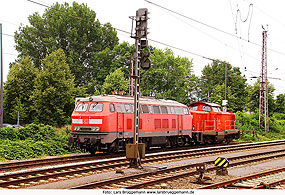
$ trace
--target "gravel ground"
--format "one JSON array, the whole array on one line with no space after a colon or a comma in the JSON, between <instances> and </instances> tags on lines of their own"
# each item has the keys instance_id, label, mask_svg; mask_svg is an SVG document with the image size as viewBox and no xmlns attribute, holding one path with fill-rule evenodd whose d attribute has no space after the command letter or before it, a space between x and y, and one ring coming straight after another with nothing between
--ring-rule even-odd
<instances>
[{"instance_id":1,"label":"gravel ground","mask_svg":"<svg viewBox=\"0 0 285 195\"><path fill-rule=\"evenodd\" d=\"M267 162L252 164L248 166L245 166L237 168L233 167L234 168L228 168L228 176L217 176L214 172L206 173L205 176L209 176L212 180L210 180L206 181L206 184L215 183L216 183L232 179L243 176L249 175L255 173L261 172L272 169L278 168L285 167L285 158L281 158L283 159L273 160L267 161ZM195 184L197 176L192 176L188 177L182 178L176 181L167 182L168 188L169 189L194 189L204 186L199 184ZM156 188L160 188L160 185L156 185Z\"/></svg>"},{"instance_id":2,"label":"gravel ground","mask_svg":"<svg viewBox=\"0 0 285 195\"><path fill-rule=\"evenodd\" d=\"M228 158L234 156L244 155L245 153L249 154L256 153L256 150L247 150L249 151L226 153L228 154L210 156L195 158L187 160L183 160L174 162L162 163L154 164L150 165L144 164L142 165L146 168L144 170L136 169L125 169L123 174L119 174L114 171L83 177L75 178L71 178L67 180L61 181L45 184L35 186L27 187L27 189L64 189L84 184L107 179L120 177L124 176L138 173L143 171L147 171L162 167L174 167L188 164L197 163L205 161L214 160L218 157L223 157ZM285 158L282 159L279 159L268 161L261 163L252 164L247 166L231 168L228 168L229 176L216 176L215 173L208 173L204 175L211 176L212 180L211 183L215 183L221 181L231 179L236 177L243 176L254 173L278 167L285 167ZM182 178L176 181L172 181L167 183L168 189L191 189L200 187L202 185L193 184L196 180L195 176L191 176L186 178ZM272 148L267 148L263 149L258 149L258 152L260 152L272 150ZM276 150L282 148L279 146L275 146ZM160 188L160 184L154 187L156 188Z\"/></svg>"}]
</instances>

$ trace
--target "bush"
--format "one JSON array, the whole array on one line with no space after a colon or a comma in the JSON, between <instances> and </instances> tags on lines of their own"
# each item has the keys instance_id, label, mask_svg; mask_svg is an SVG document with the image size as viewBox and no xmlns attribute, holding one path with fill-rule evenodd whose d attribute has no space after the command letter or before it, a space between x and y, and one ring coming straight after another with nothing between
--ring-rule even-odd
<instances>
[{"instance_id":1,"label":"bush","mask_svg":"<svg viewBox=\"0 0 285 195\"><path fill-rule=\"evenodd\" d=\"M259 123L258 114L253 113L251 114L246 113L244 112L238 111L236 114L236 120L238 125L238 129L243 130L247 130L258 129L259 127Z\"/></svg>"},{"instance_id":2,"label":"bush","mask_svg":"<svg viewBox=\"0 0 285 195\"><path fill-rule=\"evenodd\" d=\"M41 125L31 124L26 127L21 129L6 128L0 129L0 159L9 160L17 160L34 158L39 157L45 155L60 155L69 153L74 152L78 152L76 149L72 150L69 147L68 142L68 138L70 135L68 132L64 131L57 132L55 128L47 125Z\"/></svg>"},{"instance_id":3,"label":"bush","mask_svg":"<svg viewBox=\"0 0 285 195\"><path fill-rule=\"evenodd\" d=\"M6 128L0 128L0 140L4 140L7 139L11 140L15 140L19 139L19 134L18 130L10 127Z\"/></svg>"},{"instance_id":4,"label":"bush","mask_svg":"<svg viewBox=\"0 0 285 195\"><path fill-rule=\"evenodd\" d=\"M285 114L279 113L274 113L270 116L269 121L269 132L265 132L265 130L263 129L259 129L259 115L258 113L254 113L250 114L242 112L237 112L236 114L236 118L238 125L238 129L242 130L246 132L246 130L251 130L255 129L257 134L257 137L249 133L244 133L243 134L240 139L244 141L254 142L257 141L267 141L280 139L284 139L285 137Z\"/></svg>"},{"instance_id":5,"label":"bush","mask_svg":"<svg viewBox=\"0 0 285 195\"><path fill-rule=\"evenodd\" d=\"M35 124L31 124L27 126L27 127L19 129L19 135L21 140L27 139L30 138L37 141L44 140L45 140L48 138L53 138L56 136L56 132L55 128L51 127L52 126L46 125L46 126L41 124L39 125Z\"/></svg>"}]
</instances>

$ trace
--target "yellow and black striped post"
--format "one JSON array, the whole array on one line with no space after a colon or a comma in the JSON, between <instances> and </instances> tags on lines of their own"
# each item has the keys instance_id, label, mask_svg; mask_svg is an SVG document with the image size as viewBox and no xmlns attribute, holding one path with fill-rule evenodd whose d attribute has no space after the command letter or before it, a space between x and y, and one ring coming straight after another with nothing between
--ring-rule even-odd
<instances>
[{"instance_id":1,"label":"yellow and black striped post","mask_svg":"<svg viewBox=\"0 0 285 195\"><path fill-rule=\"evenodd\" d=\"M228 175L227 167L229 166L229 162L226 158L220 157L219 157L215 160L214 164L215 162L215 166L217 166L216 176L217 175Z\"/></svg>"}]
</instances>

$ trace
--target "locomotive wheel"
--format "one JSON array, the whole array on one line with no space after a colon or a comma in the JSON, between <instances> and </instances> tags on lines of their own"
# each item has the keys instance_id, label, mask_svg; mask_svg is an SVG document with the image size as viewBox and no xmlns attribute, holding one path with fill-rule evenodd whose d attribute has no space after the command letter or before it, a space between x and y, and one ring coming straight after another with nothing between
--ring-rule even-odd
<instances>
[{"instance_id":1,"label":"locomotive wheel","mask_svg":"<svg viewBox=\"0 0 285 195\"><path fill-rule=\"evenodd\" d=\"M170 138L167 138L166 143L166 147L168 147L172 148L173 146L172 142L171 142Z\"/></svg>"},{"instance_id":2,"label":"locomotive wheel","mask_svg":"<svg viewBox=\"0 0 285 195\"><path fill-rule=\"evenodd\" d=\"M93 148L88 151L90 152L92 156L95 156L96 152L96 149L93 149Z\"/></svg>"},{"instance_id":3,"label":"locomotive wheel","mask_svg":"<svg viewBox=\"0 0 285 195\"><path fill-rule=\"evenodd\" d=\"M177 146L182 147L185 145L185 141L184 138L179 136L179 137L176 138L176 142Z\"/></svg>"},{"instance_id":4,"label":"locomotive wheel","mask_svg":"<svg viewBox=\"0 0 285 195\"><path fill-rule=\"evenodd\" d=\"M233 138L231 136L227 136L225 139L226 144L230 144L232 142Z\"/></svg>"},{"instance_id":5,"label":"locomotive wheel","mask_svg":"<svg viewBox=\"0 0 285 195\"><path fill-rule=\"evenodd\" d=\"M90 152L93 157L96 153L96 145L94 144L90 144L92 145L89 145L87 150Z\"/></svg>"},{"instance_id":6,"label":"locomotive wheel","mask_svg":"<svg viewBox=\"0 0 285 195\"><path fill-rule=\"evenodd\" d=\"M205 136L204 138L204 142L207 144L209 144L213 143L213 139L209 136Z\"/></svg>"}]
</instances>

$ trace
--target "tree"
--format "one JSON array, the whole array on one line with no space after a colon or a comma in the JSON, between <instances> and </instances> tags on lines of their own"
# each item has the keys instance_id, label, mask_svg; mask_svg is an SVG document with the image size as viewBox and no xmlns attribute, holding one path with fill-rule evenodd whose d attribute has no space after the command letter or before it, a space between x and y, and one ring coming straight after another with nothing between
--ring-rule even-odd
<instances>
[{"instance_id":1,"label":"tree","mask_svg":"<svg viewBox=\"0 0 285 195\"><path fill-rule=\"evenodd\" d=\"M33 110L35 114L35 122L53 125L61 126L66 122L66 118L71 115L71 113L74 107L74 99L77 94L83 90L79 88L75 88L74 77L69 68L66 57L63 50L59 48L59 50L53 52L49 55L43 60L43 69L39 72L35 81L35 85L33 94L30 99L33 101Z\"/></svg>"},{"instance_id":2,"label":"tree","mask_svg":"<svg viewBox=\"0 0 285 195\"><path fill-rule=\"evenodd\" d=\"M179 57L175 57L173 53L170 49L162 50L151 48L151 54L150 58L152 65L150 69L145 71L141 71L142 82L142 86L141 91L143 95L148 96L152 96L158 98L168 99L172 99L186 104L191 102L194 97L193 90L195 77L192 73L193 66L191 61L187 58Z\"/></svg>"},{"instance_id":3,"label":"tree","mask_svg":"<svg viewBox=\"0 0 285 195\"><path fill-rule=\"evenodd\" d=\"M24 57L18 62L12 64L10 68L7 80L4 86L4 121L11 123L15 123L17 119L18 111L20 112L21 122L26 124L31 122L33 112L31 111L32 103L30 97L33 93L33 89L35 84L35 80L39 72L37 68L32 65L32 61L30 57Z\"/></svg>"},{"instance_id":4,"label":"tree","mask_svg":"<svg viewBox=\"0 0 285 195\"><path fill-rule=\"evenodd\" d=\"M110 73L106 78L102 88L102 92L105 94L112 94L112 92L116 92L119 93L119 91L123 91L127 92L129 87L129 80L128 80L124 78L124 74L121 69L118 69L113 72Z\"/></svg>"},{"instance_id":5,"label":"tree","mask_svg":"<svg viewBox=\"0 0 285 195\"><path fill-rule=\"evenodd\" d=\"M275 103L276 101L276 107L275 112L281 113L285 113L285 94L279 94L277 97Z\"/></svg>"},{"instance_id":6,"label":"tree","mask_svg":"<svg viewBox=\"0 0 285 195\"><path fill-rule=\"evenodd\" d=\"M60 48L64 51L71 71L75 76L76 85L81 85L90 80L88 71L92 61L91 59L95 54L108 48L112 50L118 43L117 34L115 30L109 23L102 25L96 17L96 13L84 4L80 5L74 1L71 7L68 3L60 4L56 3L50 8L46 9L43 15L41 16L37 13L35 13L29 17L30 26L21 26L15 34L16 50L20 53L20 57L30 56L35 66L39 68L43 67L42 60L48 55Z\"/></svg>"},{"instance_id":7,"label":"tree","mask_svg":"<svg viewBox=\"0 0 285 195\"><path fill-rule=\"evenodd\" d=\"M217 60L212 63L205 66L202 72L201 93L202 97L199 98L203 99L203 98L214 103L221 104L223 99L225 98L225 66L227 63L227 99L229 103L228 107L230 111L236 112L237 111L242 111L246 107L245 102L247 95L246 87L247 87L246 83L246 79L242 76L239 67L232 67L229 63L225 62L221 62L220 60Z\"/></svg>"},{"instance_id":8,"label":"tree","mask_svg":"<svg viewBox=\"0 0 285 195\"><path fill-rule=\"evenodd\" d=\"M120 68L123 73L124 73L123 76L127 79L129 76L131 60L131 56L133 56L133 53L135 49L133 45L131 47L128 43L124 42L120 44L115 46L113 50L107 48L104 50L95 54L91 59L92 63L89 67L90 78L93 78L88 83L86 86L88 86L88 90L87 93L91 95L95 94L97 92L96 91L100 93L102 86L105 81L106 77L111 73L109 72L113 72L119 68Z\"/></svg>"},{"instance_id":9,"label":"tree","mask_svg":"<svg viewBox=\"0 0 285 195\"><path fill-rule=\"evenodd\" d=\"M247 88L248 93L248 97L246 102L248 102L247 105L248 108L252 111L259 112L260 91L260 80L258 80L252 85L248 86L248 90ZM275 109L274 94L273 96L274 90L275 90L273 85L268 82L268 104L269 114L271 114Z\"/></svg>"}]
</instances>

